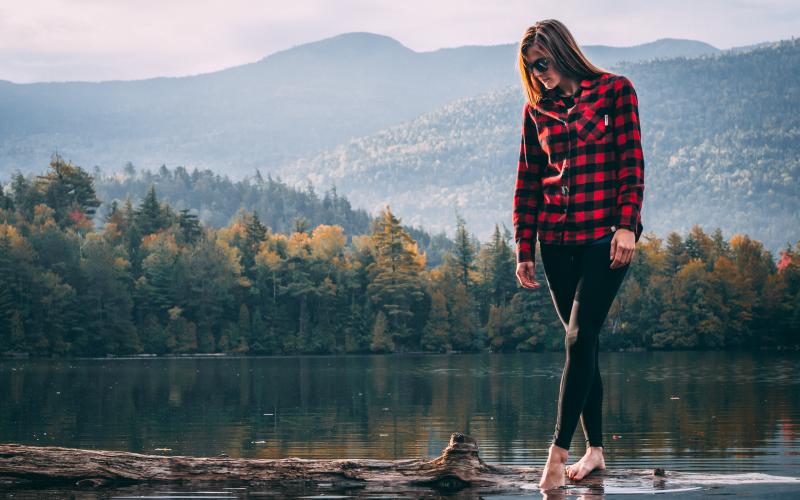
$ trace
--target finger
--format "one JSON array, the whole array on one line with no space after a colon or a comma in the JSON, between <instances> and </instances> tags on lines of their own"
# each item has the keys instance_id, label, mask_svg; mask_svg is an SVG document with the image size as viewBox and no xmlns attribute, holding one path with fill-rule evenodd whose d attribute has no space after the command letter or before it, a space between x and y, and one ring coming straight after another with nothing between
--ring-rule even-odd
<instances>
[{"instance_id":1,"label":"finger","mask_svg":"<svg viewBox=\"0 0 800 500\"><path fill-rule=\"evenodd\" d=\"M527 280L528 288L537 288L540 286L539 285L536 281L534 276L530 272L528 276L527 275Z\"/></svg>"},{"instance_id":2,"label":"finger","mask_svg":"<svg viewBox=\"0 0 800 500\"><path fill-rule=\"evenodd\" d=\"M535 272L535 266L536 265L532 264L528 267L528 278L531 285L531 288L537 288L541 285L536 281Z\"/></svg>"},{"instance_id":3,"label":"finger","mask_svg":"<svg viewBox=\"0 0 800 500\"><path fill-rule=\"evenodd\" d=\"M523 267L518 270L517 275L518 279L520 283L523 287L528 288L530 283L528 277L527 278L526 268Z\"/></svg>"},{"instance_id":4,"label":"finger","mask_svg":"<svg viewBox=\"0 0 800 500\"><path fill-rule=\"evenodd\" d=\"M525 288L538 288L539 284L535 280L533 277L533 266L523 266L519 271L521 285Z\"/></svg>"},{"instance_id":5,"label":"finger","mask_svg":"<svg viewBox=\"0 0 800 500\"><path fill-rule=\"evenodd\" d=\"M620 248L618 254L619 252L619 266L617 267L621 267L628 264L629 261L630 249L626 248Z\"/></svg>"},{"instance_id":6,"label":"finger","mask_svg":"<svg viewBox=\"0 0 800 500\"><path fill-rule=\"evenodd\" d=\"M623 253L622 249L618 247L616 253L612 262L610 266L610 268L615 269L623 265Z\"/></svg>"},{"instance_id":7,"label":"finger","mask_svg":"<svg viewBox=\"0 0 800 500\"><path fill-rule=\"evenodd\" d=\"M617 244L616 238L612 238L610 249L610 259L613 260L616 252Z\"/></svg>"}]
</instances>

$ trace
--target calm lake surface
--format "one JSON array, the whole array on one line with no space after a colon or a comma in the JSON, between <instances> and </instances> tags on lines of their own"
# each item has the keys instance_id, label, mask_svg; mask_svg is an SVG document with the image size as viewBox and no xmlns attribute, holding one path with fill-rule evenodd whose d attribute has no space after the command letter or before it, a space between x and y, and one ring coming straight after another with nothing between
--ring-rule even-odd
<instances>
[{"instance_id":1,"label":"calm lake surface","mask_svg":"<svg viewBox=\"0 0 800 500\"><path fill-rule=\"evenodd\" d=\"M120 450L153 454L269 458L361 458L394 459L438 456L452 432L461 431L477 439L482 459L495 464L543 465L553 428L564 353L527 353L519 354L182 358L36 360L0 359L0 442ZM722 473L755 472L800 477L800 353L660 352L600 353L604 387L604 433L607 466ZM583 435L579 424L570 453L570 463L583 453Z\"/></svg>"}]
</instances>

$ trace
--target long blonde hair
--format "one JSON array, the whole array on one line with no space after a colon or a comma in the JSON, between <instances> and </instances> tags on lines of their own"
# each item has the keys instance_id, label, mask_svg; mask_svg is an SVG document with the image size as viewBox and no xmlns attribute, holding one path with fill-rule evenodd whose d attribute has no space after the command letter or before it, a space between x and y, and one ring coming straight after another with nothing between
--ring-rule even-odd
<instances>
[{"instance_id":1,"label":"long blonde hair","mask_svg":"<svg viewBox=\"0 0 800 500\"><path fill-rule=\"evenodd\" d=\"M538 80L527 70L524 57L528 48L535 45L551 62L562 76L579 81L588 77L601 75L607 71L591 63L578 46L571 33L563 23L555 19L545 19L538 22L526 30L519 44L518 61L524 91L531 106L535 106L541 98L543 91Z\"/></svg>"}]
</instances>

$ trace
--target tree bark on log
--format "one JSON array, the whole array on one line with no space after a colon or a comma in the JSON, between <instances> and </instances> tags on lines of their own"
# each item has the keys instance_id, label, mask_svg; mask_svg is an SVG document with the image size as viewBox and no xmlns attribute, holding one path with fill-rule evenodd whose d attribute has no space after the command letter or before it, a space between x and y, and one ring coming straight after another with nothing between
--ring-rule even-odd
<instances>
[{"instance_id":1,"label":"tree bark on log","mask_svg":"<svg viewBox=\"0 0 800 500\"><path fill-rule=\"evenodd\" d=\"M431 460L416 459L398 460L366 460L356 459L322 460L293 458L279 459L240 459L221 457L162 456L116 451L92 450L58 447L43 447L14 444L0 445L0 481L6 488L37 487L60 484L91 488L130 485L140 483L183 483L234 482L252 485L284 485L294 482L315 484L326 483L336 487L363 488L367 491L379 491L387 488L416 490L420 488L448 492L468 489L483 493L535 488L541 475L542 467L512 466L497 466L485 463L479 456L477 443L474 439L461 433L453 433L447 446L439 457ZM663 489L666 480L679 474L658 469L596 471L575 484L567 478L567 483L590 488L602 488L604 483L624 482L652 489Z\"/></svg>"}]
</instances>

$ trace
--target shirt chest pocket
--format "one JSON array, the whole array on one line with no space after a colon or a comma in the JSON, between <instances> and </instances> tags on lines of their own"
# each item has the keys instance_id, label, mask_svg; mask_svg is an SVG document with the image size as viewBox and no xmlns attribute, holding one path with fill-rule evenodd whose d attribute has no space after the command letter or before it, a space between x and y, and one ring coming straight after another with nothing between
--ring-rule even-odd
<instances>
[{"instance_id":1,"label":"shirt chest pocket","mask_svg":"<svg viewBox=\"0 0 800 500\"><path fill-rule=\"evenodd\" d=\"M603 98L592 102L580 103L573 112L578 115L575 120L576 128L576 134L583 142L592 143L604 143L610 141L612 127L611 122L610 103L608 99Z\"/></svg>"}]
</instances>

